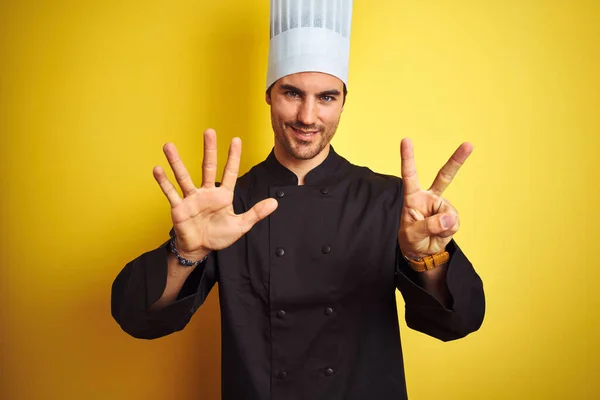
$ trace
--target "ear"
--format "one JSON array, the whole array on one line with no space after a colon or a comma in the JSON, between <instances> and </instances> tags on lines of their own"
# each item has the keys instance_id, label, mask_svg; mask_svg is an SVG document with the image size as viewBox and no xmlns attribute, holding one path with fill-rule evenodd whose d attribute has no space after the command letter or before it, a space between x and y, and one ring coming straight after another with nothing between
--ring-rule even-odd
<instances>
[{"instance_id":1,"label":"ear","mask_svg":"<svg viewBox=\"0 0 600 400\"><path fill-rule=\"evenodd\" d=\"M272 105L271 102L271 97L269 92L268 90L265 94L265 99L266 103L270 106Z\"/></svg>"}]
</instances>

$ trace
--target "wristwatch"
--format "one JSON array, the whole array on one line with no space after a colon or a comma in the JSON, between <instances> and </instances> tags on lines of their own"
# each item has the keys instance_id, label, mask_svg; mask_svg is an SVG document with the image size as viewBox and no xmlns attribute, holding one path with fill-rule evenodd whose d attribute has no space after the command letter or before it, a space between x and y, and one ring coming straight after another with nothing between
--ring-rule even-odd
<instances>
[{"instance_id":1,"label":"wristwatch","mask_svg":"<svg viewBox=\"0 0 600 400\"><path fill-rule=\"evenodd\" d=\"M412 269L418 272L422 272L426 271L431 270L439 266L447 263L450 259L450 255L448 251L443 252L439 253L420 258L412 258L408 257L402 253L403 257L409 264Z\"/></svg>"},{"instance_id":2,"label":"wristwatch","mask_svg":"<svg viewBox=\"0 0 600 400\"><path fill-rule=\"evenodd\" d=\"M208 253L205 257L198 261L192 261L185 258L180 255L176 248L175 243L176 236L172 235L170 240L169 242L169 246L171 251L175 256L178 260L179 264L183 266L196 266L204 262L208 257Z\"/></svg>"}]
</instances>

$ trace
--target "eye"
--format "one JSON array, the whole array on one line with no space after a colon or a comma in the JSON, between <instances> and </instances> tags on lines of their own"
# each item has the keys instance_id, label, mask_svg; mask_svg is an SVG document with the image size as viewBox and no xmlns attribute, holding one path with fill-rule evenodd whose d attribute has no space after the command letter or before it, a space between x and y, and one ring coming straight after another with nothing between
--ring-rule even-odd
<instances>
[{"instance_id":1,"label":"eye","mask_svg":"<svg viewBox=\"0 0 600 400\"><path fill-rule=\"evenodd\" d=\"M335 97L328 95L323 95L325 96L321 96L321 100L325 102L331 102L335 100Z\"/></svg>"},{"instance_id":2,"label":"eye","mask_svg":"<svg viewBox=\"0 0 600 400\"><path fill-rule=\"evenodd\" d=\"M291 98L297 98L299 97L299 93L294 91L287 91L286 90L285 95Z\"/></svg>"}]
</instances>

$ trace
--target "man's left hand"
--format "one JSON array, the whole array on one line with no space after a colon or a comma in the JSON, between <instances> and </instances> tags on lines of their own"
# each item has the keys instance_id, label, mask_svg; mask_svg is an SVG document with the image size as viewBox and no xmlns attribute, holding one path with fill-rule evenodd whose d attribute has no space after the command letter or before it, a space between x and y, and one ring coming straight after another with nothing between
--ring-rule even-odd
<instances>
[{"instance_id":1,"label":"man's left hand","mask_svg":"<svg viewBox=\"0 0 600 400\"><path fill-rule=\"evenodd\" d=\"M409 257L419 258L443 252L450 241L459 228L459 219L457 210L442 196L461 166L471 154L473 147L470 143L462 143L448 161L439 171L431 187L427 190L421 189L417 176L412 141L406 138L401 141L401 172L404 190L400 226L398 234L398 243L403 254Z\"/></svg>"}]
</instances>

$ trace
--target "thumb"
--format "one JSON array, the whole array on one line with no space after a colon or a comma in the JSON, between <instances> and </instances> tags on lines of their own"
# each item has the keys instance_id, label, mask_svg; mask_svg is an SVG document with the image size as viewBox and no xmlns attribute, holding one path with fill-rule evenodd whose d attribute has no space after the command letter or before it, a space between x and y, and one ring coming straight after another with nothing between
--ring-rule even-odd
<instances>
[{"instance_id":1,"label":"thumb","mask_svg":"<svg viewBox=\"0 0 600 400\"><path fill-rule=\"evenodd\" d=\"M452 215L448 214L437 214L414 223L415 232L418 236L423 237L436 236L441 234L452 228L456 222L456 217Z\"/></svg>"},{"instance_id":2,"label":"thumb","mask_svg":"<svg viewBox=\"0 0 600 400\"><path fill-rule=\"evenodd\" d=\"M241 215L242 219L242 229L246 232L250 230L253 226L255 224L268 216L276 210L278 206L278 201L272 198L267 199L263 200L256 204L248 211Z\"/></svg>"}]
</instances>

